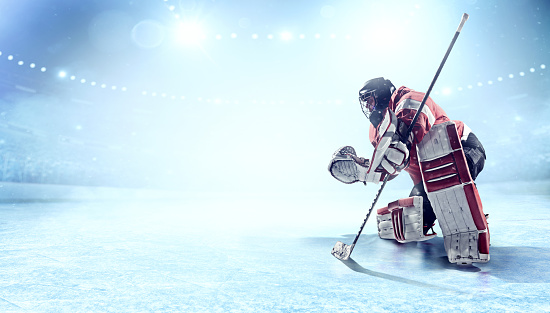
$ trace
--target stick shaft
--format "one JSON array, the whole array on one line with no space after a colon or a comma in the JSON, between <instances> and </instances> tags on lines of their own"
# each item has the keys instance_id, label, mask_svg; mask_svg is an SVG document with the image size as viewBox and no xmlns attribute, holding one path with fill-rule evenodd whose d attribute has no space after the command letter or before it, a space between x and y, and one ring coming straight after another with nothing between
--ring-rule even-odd
<instances>
[{"instance_id":1,"label":"stick shaft","mask_svg":"<svg viewBox=\"0 0 550 313\"><path fill-rule=\"evenodd\" d=\"M357 235L354 240L351 247L351 251L357 242L362 232L365 225L369 218L371 213L377 202L381 193L385 186L388 180L389 176L390 175L386 175L381 186L378 191L364 220Z\"/></svg>"},{"instance_id":2,"label":"stick shaft","mask_svg":"<svg viewBox=\"0 0 550 313\"><path fill-rule=\"evenodd\" d=\"M419 114L422 110L433 88L451 51L461 31L464 24L468 18L468 14L464 13L462 17L461 23L459 25L442 61L441 62L437 71L427 91L424 96L418 109L406 133L401 138L403 142L406 142L419 116Z\"/></svg>"}]
</instances>

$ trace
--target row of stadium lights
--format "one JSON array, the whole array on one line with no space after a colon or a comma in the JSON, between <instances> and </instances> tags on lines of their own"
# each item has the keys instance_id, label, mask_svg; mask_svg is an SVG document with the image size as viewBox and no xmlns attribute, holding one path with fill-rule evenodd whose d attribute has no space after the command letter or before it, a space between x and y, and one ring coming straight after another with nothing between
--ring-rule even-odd
<instances>
[{"instance_id":1,"label":"row of stadium lights","mask_svg":"<svg viewBox=\"0 0 550 313\"><path fill-rule=\"evenodd\" d=\"M452 93L452 89L450 88L443 88L441 92L440 93L444 95L448 95ZM468 85L466 88L460 87L456 88L458 89L456 90L460 92L465 90L466 89L473 89L474 85ZM492 85L496 83L496 82L492 80L488 80L486 84L488 85ZM499 82L502 82L505 78L501 76L496 79L498 83ZM546 69L546 65L544 64L539 65L541 71ZM537 70L533 67L529 69L530 74L531 73L535 73ZM525 77L526 73L522 71L518 73L520 77ZM515 75L512 73L507 76L510 80L511 79L515 78ZM479 81L476 85L478 87L483 87L484 83ZM435 92L435 94L439 94L439 92Z\"/></svg>"},{"instance_id":2,"label":"row of stadium lights","mask_svg":"<svg viewBox=\"0 0 550 313\"><path fill-rule=\"evenodd\" d=\"M165 93L142 91L140 95L145 96L166 98L174 100L185 100L186 96L181 96L169 95ZM231 103L238 104L239 100L230 101L228 100L214 99L199 97L195 99L199 102L202 102L218 104L229 104ZM61 71L57 74L59 78L68 78L72 81L78 81L83 84L89 83L86 78L82 78L78 79L75 75L70 75L65 71ZM125 92L129 89L125 87L118 88L116 85L109 86L106 84L100 84L95 81L90 81L89 86L97 86L104 89L110 89L114 91L119 90ZM283 105L284 101L279 101L253 100L253 104L274 104L279 103ZM44 73L48 70L45 66L40 67L33 63L29 63L29 67L32 69L37 69ZM434 94L439 94L448 95L452 93L452 88L445 88L440 91L435 92ZM7 61L15 61L14 55L7 55ZM327 103L341 104L341 100L332 101L328 99ZM25 61L20 60L16 62L20 66L26 65ZM539 65L540 70L546 70L546 65L544 64ZM524 77L527 74L523 71L518 73L520 77ZM485 83L479 82L475 85L479 87L483 87ZM499 82L504 81L504 77L499 77L495 80ZM530 74L537 71L534 67L529 69ZM492 85L496 83L491 80L487 81L487 85ZM516 76L510 73L507 78L512 79ZM468 85L465 89L473 89L474 85ZM464 87L458 87L457 91L465 91ZM319 104L323 102L317 102L309 101L310 104L317 103ZM2 56L4 52L0 51L0 56ZM301 101L300 104L305 104L305 101Z\"/></svg>"}]
</instances>

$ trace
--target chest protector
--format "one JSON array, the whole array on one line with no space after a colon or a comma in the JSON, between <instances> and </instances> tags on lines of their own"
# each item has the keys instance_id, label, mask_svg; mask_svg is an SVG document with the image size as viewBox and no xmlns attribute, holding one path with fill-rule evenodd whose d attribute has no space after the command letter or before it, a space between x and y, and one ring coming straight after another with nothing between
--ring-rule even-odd
<instances>
[{"instance_id":1,"label":"chest protector","mask_svg":"<svg viewBox=\"0 0 550 313\"><path fill-rule=\"evenodd\" d=\"M450 121L440 124L434 125L417 146L418 159L425 189L438 221L444 237L444 242L449 262L460 264L470 264L474 262L488 262L490 240L488 227L477 189L471 177L458 133L455 124Z\"/></svg>"}]
</instances>

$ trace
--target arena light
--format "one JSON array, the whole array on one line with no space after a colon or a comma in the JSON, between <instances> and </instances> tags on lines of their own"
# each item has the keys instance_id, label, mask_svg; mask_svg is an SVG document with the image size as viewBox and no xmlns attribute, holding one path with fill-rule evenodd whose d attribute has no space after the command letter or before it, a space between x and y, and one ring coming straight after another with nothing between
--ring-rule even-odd
<instances>
[{"instance_id":1,"label":"arena light","mask_svg":"<svg viewBox=\"0 0 550 313\"><path fill-rule=\"evenodd\" d=\"M198 44L201 40L205 38L204 32L201 26L195 22L184 22L180 23L176 31L177 41L184 44Z\"/></svg>"},{"instance_id":2,"label":"arena light","mask_svg":"<svg viewBox=\"0 0 550 313\"><path fill-rule=\"evenodd\" d=\"M282 31L281 36L280 34L282 40L287 41L291 40L293 38L292 33L291 33L287 31L283 32Z\"/></svg>"},{"instance_id":3,"label":"arena light","mask_svg":"<svg viewBox=\"0 0 550 313\"><path fill-rule=\"evenodd\" d=\"M58 75L60 78L65 78L67 75L68 74L64 71L60 71Z\"/></svg>"}]
</instances>

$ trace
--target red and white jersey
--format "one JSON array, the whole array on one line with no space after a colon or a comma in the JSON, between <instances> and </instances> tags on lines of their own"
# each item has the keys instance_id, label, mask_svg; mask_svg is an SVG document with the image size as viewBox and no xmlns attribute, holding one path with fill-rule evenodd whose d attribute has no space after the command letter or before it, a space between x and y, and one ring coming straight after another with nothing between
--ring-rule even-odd
<instances>
[{"instance_id":1,"label":"red and white jersey","mask_svg":"<svg viewBox=\"0 0 550 313\"><path fill-rule=\"evenodd\" d=\"M410 152L410 161L409 165L405 170L411 177L415 185L422 181L416 150L416 145L421 141L432 126L446 122L450 120L444 110L429 97L428 97L412 131L412 136L413 140ZM402 86L393 93L388 108L394 112L398 119L402 121L409 127L420 105L425 93L415 91L409 88ZM380 140L379 131L371 123L369 134L369 139L375 148ZM453 121L456 125L459 135L464 140L464 135L468 135L470 131L462 121ZM465 127L467 133L464 134Z\"/></svg>"}]
</instances>

